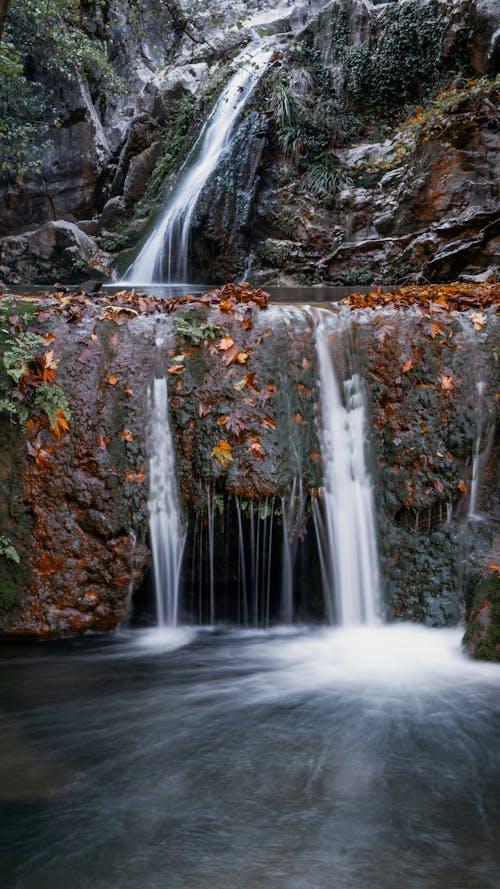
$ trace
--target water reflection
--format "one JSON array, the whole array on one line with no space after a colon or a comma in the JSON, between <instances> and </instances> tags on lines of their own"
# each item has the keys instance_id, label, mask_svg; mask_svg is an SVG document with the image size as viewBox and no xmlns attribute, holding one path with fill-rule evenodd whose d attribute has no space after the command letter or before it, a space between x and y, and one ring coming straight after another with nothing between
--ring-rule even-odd
<instances>
[{"instance_id":1,"label":"water reflection","mask_svg":"<svg viewBox=\"0 0 500 889\"><path fill-rule=\"evenodd\" d=\"M25 769L15 750L21 747L45 774L43 795L2 797L2 886L6 889L201 889L465 889L497 889L500 860L500 671L495 666L470 663L460 653L457 633L404 626L379 628L297 630L280 633L181 630L158 645L144 633L21 649L5 646L0 677L4 715L1 735L15 740L1 749L3 772Z\"/></svg>"}]
</instances>

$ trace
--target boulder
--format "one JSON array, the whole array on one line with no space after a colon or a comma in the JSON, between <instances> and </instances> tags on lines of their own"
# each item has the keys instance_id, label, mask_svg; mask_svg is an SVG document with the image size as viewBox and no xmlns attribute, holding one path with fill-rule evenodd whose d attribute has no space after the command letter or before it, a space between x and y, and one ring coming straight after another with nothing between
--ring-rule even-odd
<instances>
[{"instance_id":1,"label":"boulder","mask_svg":"<svg viewBox=\"0 0 500 889\"><path fill-rule=\"evenodd\" d=\"M49 222L39 228L0 241L0 260L1 274L5 282L13 284L49 283L55 280L63 282L74 282L97 275L109 277L110 256L99 248L95 240L86 234L74 223L59 220L54 222Z\"/></svg>"}]
</instances>

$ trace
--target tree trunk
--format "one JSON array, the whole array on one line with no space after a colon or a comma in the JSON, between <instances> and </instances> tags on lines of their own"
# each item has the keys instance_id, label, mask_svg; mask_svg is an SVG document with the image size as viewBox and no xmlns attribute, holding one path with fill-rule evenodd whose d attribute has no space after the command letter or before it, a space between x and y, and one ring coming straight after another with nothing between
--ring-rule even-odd
<instances>
[{"instance_id":1,"label":"tree trunk","mask_svg":"<svg viewBox=\"0 0 500 889\"><path fill-rule=\"evenodd\" d=\"M11 0L0 0L0 41L2 37L4 23L7 13L10 1Z\"/></svg>"}]
</instances>

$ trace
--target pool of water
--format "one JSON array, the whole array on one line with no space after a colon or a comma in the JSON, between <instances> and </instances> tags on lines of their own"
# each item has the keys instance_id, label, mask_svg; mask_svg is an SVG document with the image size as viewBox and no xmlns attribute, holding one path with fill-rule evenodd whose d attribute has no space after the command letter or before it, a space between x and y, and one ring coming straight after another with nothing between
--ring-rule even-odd
<instances>
[{"instance_id":1,"label":"pool of water","mask_svg":"<svg viewBox=\"0 0 500 889\"><path fill-rule=\"evenodd\" d=\"M459 651L459 632L403 625L370 629L285 628L271 632L211 630L144 631L41 645L2 643L0 650L0 744L1 884L4 889L327 889L499 889L500 860L500 667L468 662Z\"/></svg>"}]
</instances>

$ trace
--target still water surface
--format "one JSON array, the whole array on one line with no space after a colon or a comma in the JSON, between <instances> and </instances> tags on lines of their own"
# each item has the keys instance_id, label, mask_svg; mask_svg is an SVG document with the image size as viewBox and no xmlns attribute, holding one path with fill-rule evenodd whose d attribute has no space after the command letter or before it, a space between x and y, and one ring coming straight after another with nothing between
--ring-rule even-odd
<instances>
[{"instance_id":1,"label":"still water surface","mask_svg":"<svg viewBox=\"0 0 500 889\"><path fill-rule=\"evenodd\" d=\"M458 632L403 626L351 629L284 629L272 632L189 630L135 633L36 646L4 643L0 649L1 736L0 745L1 886L5 889L377 889L498 889L500 878L500 667L470 663L460 653Z\"/></svg>"}]
</instances>

